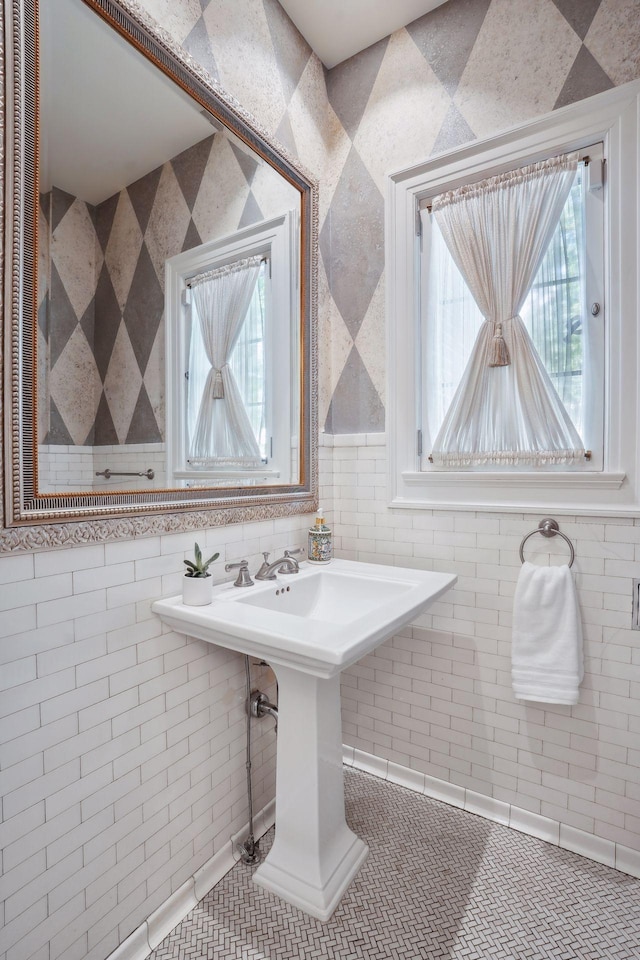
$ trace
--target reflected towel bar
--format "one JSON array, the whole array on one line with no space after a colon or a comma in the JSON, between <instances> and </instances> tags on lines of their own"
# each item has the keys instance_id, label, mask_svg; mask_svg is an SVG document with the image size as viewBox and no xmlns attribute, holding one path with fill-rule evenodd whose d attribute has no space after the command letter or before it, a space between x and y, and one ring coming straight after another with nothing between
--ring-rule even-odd
<instances>
[{"instance_id":1,"label":"reflected towel bar","mask_svg":"<svg viewBox=\"0 0 640 960\"><path fill-rule=\"evenodd\" d=\"M128 476L145 477L150 480L154 479L155 474L153 469L150 468L145 471L135 472L117 472L111 471L108 467L105 470L96 472L95 476L102 476L106 479L117 476Z\"/></svg>"}]
</instances>

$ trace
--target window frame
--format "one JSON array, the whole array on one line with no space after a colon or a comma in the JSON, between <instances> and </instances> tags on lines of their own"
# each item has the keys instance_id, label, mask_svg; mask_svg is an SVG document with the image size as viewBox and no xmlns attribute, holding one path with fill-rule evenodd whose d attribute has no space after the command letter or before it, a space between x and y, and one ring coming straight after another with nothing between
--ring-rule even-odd
<instances>
[{"instance_id":1,"label":"window frame","mask_svg":"<svg viewBox=\"0 0 640 960\"><path fill-rule=\"evenodd\" d=\"M389 499L391 507L516 511L553 507L557 513L640 516L640 469L638 436L638 327L639 323L638 214L638 117L640 109L640 81L634 81L505 131L388 176L386 231L387 281ZM605 145L607 198L604 220L604 271L605 359L604 445L602 469L542 470L420 470L419 432L421 418L419 310L420 266L416 239L420 222L419 201L425 197L556 154L578 150L600 141Z\"/></svg>"},{"instance_id":2,"label":"window frame","mask_svg":"<svg viewBox=\"0 0 640 960\"><path fill-rule=\"evenodd\" d=\"M193 248L167 260L165 266L166 355L165 359L167 424L166 444L168 476L172 486L187 486L191 483L250 481L257 483L294 482L288 477L297 457L297 420L291 383L277 374L280 369L298 370L298 363L292 364L300 345L296 340L295 328L297 284L290 281L298 275L296 264L298 254L295 241L296 211L287 213ZM267 375L267 418L271 427L271 448L267 463L257 468L239 468L202 469L190 468L187 461L186 418L187 393L184 374L189 364L186 313L189 309L188 281L191 276L255 255L262 255L269 260L268 308L272 322L265 338Z\"/></svg>"}]
</instances>

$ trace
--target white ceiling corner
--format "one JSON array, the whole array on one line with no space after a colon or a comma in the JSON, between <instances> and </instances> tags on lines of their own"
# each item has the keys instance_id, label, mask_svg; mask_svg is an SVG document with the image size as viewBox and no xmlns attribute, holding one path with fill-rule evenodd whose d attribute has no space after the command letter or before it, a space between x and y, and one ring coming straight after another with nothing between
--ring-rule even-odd
<instances>
[{"instance_id":1,"label":"white ceiling corner","mask_svg":"<svg viewBox=\"0 0 640 960\"><path fill-rule=\"evenodd\" d=\"M443 4L447 0L345 0L279 0L283 8L325 66L330 69L369 46Z\"/></svg>"}]
</instances>

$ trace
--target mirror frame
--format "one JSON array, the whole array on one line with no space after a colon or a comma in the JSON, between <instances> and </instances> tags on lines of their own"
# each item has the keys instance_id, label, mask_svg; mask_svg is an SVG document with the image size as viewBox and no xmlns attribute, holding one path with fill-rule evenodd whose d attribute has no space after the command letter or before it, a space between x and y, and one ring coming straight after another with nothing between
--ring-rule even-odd
<instances>
[{"instance_id":1,"label":"mirror frame","mask_svg":"<svg viewBox=\"0 0 640 960\"><path fill-rule=\"evenodd\" d=\"M4 349L3 419L4 528L0 533L0 552L52 547L199 529L203 527L308 513L317 507L318 481L317 419L317 311L318 183L166 32L133 0L86 0L82 1L300 191L301 329L300 475L298 484L259 487L100 493L80 495L39 494L37 472L36 338L38 143L38 0L4 0L2 32L5 40L2 111L5 135L2 171L5 202L3 237Z\"/></svg>"}]
</instances>

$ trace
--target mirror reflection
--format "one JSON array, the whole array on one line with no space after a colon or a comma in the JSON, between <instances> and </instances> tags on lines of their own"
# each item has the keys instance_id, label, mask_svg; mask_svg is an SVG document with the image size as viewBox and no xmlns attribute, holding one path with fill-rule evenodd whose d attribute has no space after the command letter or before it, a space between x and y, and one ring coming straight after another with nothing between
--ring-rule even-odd
<instances>
[{"instance_id":1,"label":"mirror reflection","mask_svg":"<svg viewBox=\"0 0 640 960\"><path fill-rule=\"evenodd\" d=\"M37 313L38 489L42 494L289 484L299 482L300 360L300 191L161 72L79 0L40 0L40 185Z\"/></svg>"}]
</instances>

